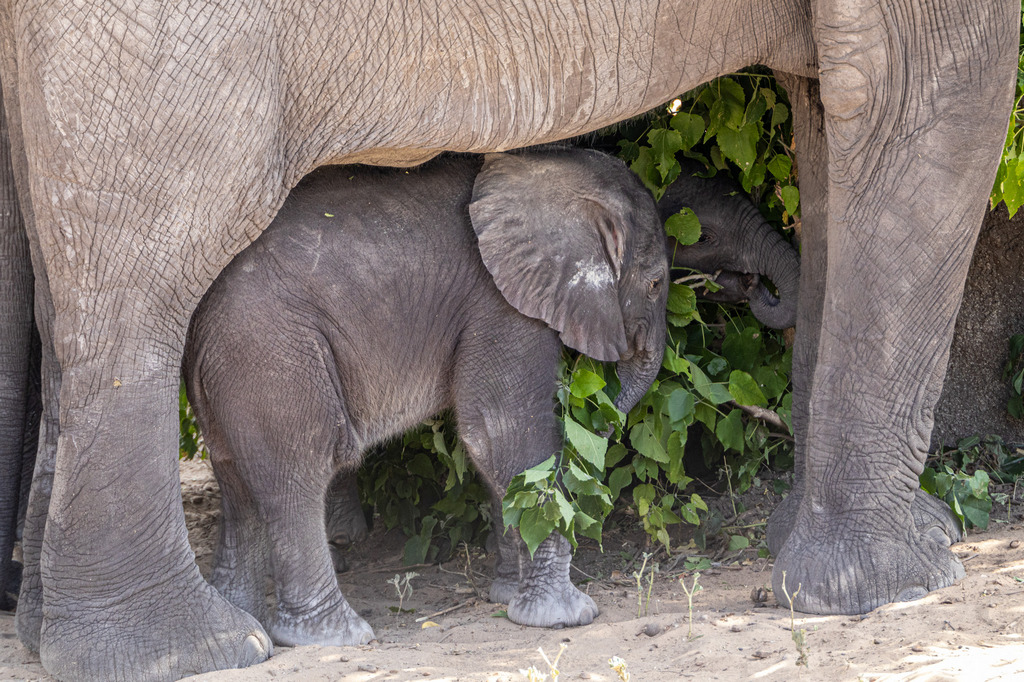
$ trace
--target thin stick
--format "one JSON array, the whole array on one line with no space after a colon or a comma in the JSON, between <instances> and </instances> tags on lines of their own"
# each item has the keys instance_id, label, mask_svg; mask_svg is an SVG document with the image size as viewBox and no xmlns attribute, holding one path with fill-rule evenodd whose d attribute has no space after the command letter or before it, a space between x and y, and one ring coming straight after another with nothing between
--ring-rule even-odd
<instances>
[{"instance_id":1,"label":"thin stick","mask_svg":"<svg viewBox=\"0 0 1024 682\"><path fill-rule=\"evenodd\" d=\"M415 622L423 622L439 616L445 615L480 601L477 597L473 597L461 603L434 613L415 619Z\"/></svg>"}]
</instances>

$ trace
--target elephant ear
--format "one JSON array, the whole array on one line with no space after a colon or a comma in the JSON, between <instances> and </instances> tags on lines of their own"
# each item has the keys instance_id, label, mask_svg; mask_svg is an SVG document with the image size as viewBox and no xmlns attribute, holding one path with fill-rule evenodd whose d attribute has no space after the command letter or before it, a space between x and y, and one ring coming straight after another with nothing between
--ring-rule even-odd
<instances>
[{"instance_id":1,"label":"elephant ear","mask_svg":"<svg viewBox=\"0 0 1024 682\"><path fill-rule=\"evenodd\" d=\"M563 343L599 361L617 361L628 346L618 294L618 282L622 269L625 234L620 216L601 200L601 187L590 187L592 174L576 172L572 159L565 153L552 157L530 155L488 154L475 183L469 212L484 264L504 298L522 314L542 320L558 332Z\"/></svg>"}]
</instances>

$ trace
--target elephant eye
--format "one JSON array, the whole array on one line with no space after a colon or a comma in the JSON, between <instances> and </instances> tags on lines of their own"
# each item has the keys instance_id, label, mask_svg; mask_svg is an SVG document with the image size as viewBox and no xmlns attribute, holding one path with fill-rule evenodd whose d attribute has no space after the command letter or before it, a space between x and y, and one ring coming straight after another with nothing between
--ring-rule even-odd
<instances>
[{"instance_id":1,"label":"elephant eye","mask_svg":"<svg viewBox=\"0 0 1024 682\"><path fill-rule=\"evenodd\" d=\"M653 295L659 291L662 282L661 278L655 278L649 282L649 293Z\"/></svg>"}]
</instances>

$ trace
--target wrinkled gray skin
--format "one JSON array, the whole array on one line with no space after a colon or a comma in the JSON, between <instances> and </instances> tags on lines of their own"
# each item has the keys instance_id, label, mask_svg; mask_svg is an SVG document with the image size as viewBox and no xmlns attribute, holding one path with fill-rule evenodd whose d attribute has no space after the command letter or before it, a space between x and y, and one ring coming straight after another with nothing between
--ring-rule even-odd
<instances>
[{"instance_id":1,"label":"wrinkled gray skin","mask_svg":"<svg viewBox=\"0 0 1024 682\"><path fill-rule=\"evenodd\" d=\"M497 151L562 139L629 118L717 76L756 62L772 67L791 93L802 206L801 285L793 367L797 486L785 510L774 516L776 594L783 574L803 586L794 606L806 612L854 613L950 584L964 570L946 546L915 523L917 475L922 468L963 284L1006 131L1016 67L1019 1L1001 0L667 0L656 4L626 0L489 4L279 0L237 3L22 0L1 0L0 73L13 165L0 184L16 188L24 225L0 221L2 258L23 261L27 237L35 282L32 304L26 274L4 284L1 298L20 311L34 306L42 344L42 426L23 544L26 559L16 623L20 638L58 679L165 679L263 660L271 650L259 622L231 605L201 578L188 545L176 479L176 394L186 329L193 310L218 273L268 226L294 184L314 168L329 163L414 164L443 151ZM27 343L0 357L0 426L6 454L23 452ZM0 317L0 339L27 337L19 314Z\"/></svg>"},{"instance_id":2,"label":"wrinkled gray skin","mask_svg":"<svg viewBox=\"0 0 1024 682\"><path fill-rule=\"evenodd\" d=\"M764 219L735 183L721 177L706 179L691 175L697 168L684 168L684 172L666 191L657 204L662 222L686 206L694 211L701 223L700 242L682 247L669 237L669 251L673 267L697 270L710 275L717 274L716 282L723 287L717 292L701 294L703 299L725 303L749 302L752 312L765 325L779 330L795 325L800 269L799 254ZM366 537L368 530L365 514L359 502L355 473L342 471L336 477L326 496L326 529L335 571L346 571L345 549ZM778 296L772 294L760 281L761 275L770 278L778 290Z\"/></svg>"},{"instance_id":3,"label":"wrinkled gray skin","mask_svg":"<svg viewBox=\"0 0 1024 682\"><path fill-rule=\"evenodd\" d=\"M684 168L683 175L672 184L658 202L659 212L663 221L685 207L694 211L701 223L701 237L697 243L685 246L670 242L670 251L673 267L689 268L711 275L718 273L716 280L723 289L703 295L705 299L721 302L749 301L751 311L760 322L771 328L781 329L793 326L796 320L800 273L799 256L794 248L764 220L757 209L734 183L719 177L704 179L689 176L690 168ZM761 276L768 277L779 291L777 297L760 280Z\"/></svg>"},{"instance_id":4,"label":"wrinkled gray skin","mask_svg":"<svg viewBox=\"0 0 1024 682\"><path fill-rule=\"evenodd\" d=\"M561 341L597 359L616 362L622 385L616 406L627 412L656 379L664 351L668 268L665 239L652 197L621 161L588 150L553 150L437 161L407 172L345 166L318 170L296 187L269 228L222 272L195 312L186 345L183 369L190 401L206 438L223 496L223 517L211 582L234 604L260 618L276 644L361 645L374 637L370 626L350 608L338 588L322 521L325 495L335 472L355 470L366 448L398 434L443 409L454 409L461 439L498 504L512 476L543 461L562 446L552 406ZM598 614L595 603L569 583L569 543L556 532L539 546L532 560L516 531L500 532L497 575L491 599L508 603L507 615L515 623L546 627L588 624ZM276 589L276 612L266 615L264 578L270 570Z\"/></svg>"}]
</instances>

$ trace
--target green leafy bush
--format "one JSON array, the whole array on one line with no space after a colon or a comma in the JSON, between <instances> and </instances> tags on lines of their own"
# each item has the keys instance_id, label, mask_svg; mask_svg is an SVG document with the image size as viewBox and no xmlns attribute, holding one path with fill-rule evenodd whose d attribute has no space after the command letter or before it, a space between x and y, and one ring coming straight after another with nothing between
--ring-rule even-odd
<instances>
[{"instance_id":1,"label":"green leafy bush","mask_svg":"<svg viewBox=\"0 0 1024 682\"><path fill-rule=\"evenodd\" d=\"M1024 14L1022 14L1021 37L1019 48L1018 68L1013 112L1010 118L1005 144L990 199L990 203L993 208L1001 201L1005 202L1009 214L1012 218L1024 201Z\"/></svg>"},{"instance_id":2,"label":"green leafy bush","mask_svg":"<svg viewBox=\"0 0 1024 682\"><path fill-rule=\"evenodd\" d=\"M599 540L603 520L616 502L632 507L650 538L670 548L669 526L686 522L696 527L709 509L692 485L685 460L701 459L715 471L726 465L736 491L745 492L761 467L771 462L784 466L791 464L789 371L792 357L780 333L766 329L742 310L699 304L687 277L671 285L668 302L668 345L657 382L628 416L619 414L609 398L618 392L613 371L587 359L570 356L562 374L557 400L567 439L564 452L515 478L503 503L504 521L518 526L531 551L554 529L576 544L575 531ZM681 157L701 162L710 174L727 171L759 202L763 213L780 226L791 222L800 209L793 171L789 110L785 94L766 73L754 71L719 79L674 101L665 111L630 124L617 144L620 154L657 198L681 174ZM666 222L666 231L683 245L696 242L700 234L698 217L686 209ZM770 415L773 427L753 414ZM611 430L608 442L599 435Z\"/></svg>"},{"instance_id":3,"label":"green leafy bush","mask_svg":"<svg viewBox=\"0 0 1024 682\"><path fill-rule=\"evenodd\" d=\"M456 437L449 417L443 416L406 433L401 439L369 453L357 477L362 504L375 509L378 521L389 529L399 527L408 539L404 548L403 562L407 565L445 559L463 542L481 544L491 526L490 499L488 491L471 469L464 448Z\"/></svg>"}]
</instances>

